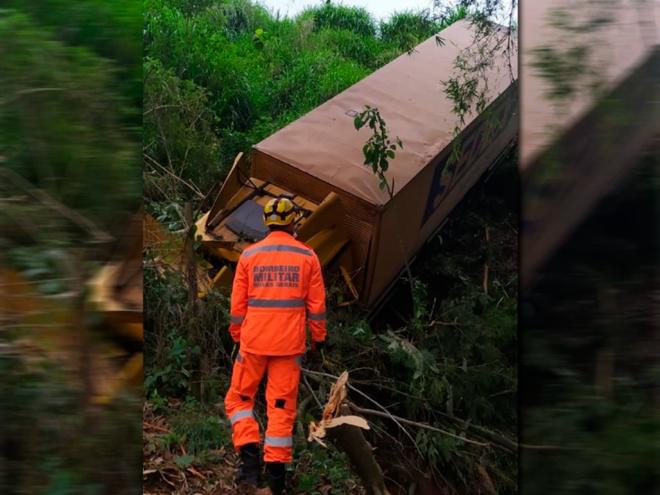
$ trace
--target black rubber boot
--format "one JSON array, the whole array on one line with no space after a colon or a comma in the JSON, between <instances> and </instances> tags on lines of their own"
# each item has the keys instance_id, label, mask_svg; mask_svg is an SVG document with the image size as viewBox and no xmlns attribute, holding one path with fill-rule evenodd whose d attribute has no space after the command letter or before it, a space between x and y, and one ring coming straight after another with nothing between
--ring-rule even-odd
<instances>
[{"instance_id":1,"label":"black rubber boot","mask_svg":"<svg viewBox=\"0 0 660 495\"><path fill-rule=\"evenodd\" d=\"M277 462L266 462L266 473L269 487L274 495L284 495L286 492L286 477L285 464Z\"/></svg>"},{"instance_id":2,"label":"black rubber boot","mask_svg":"<svg viewBox=\"0 0 660 495\"><path fill-rule=\"evenodd\" d=\"M245 484L257 487L261 469L260 462L260 454L259 445L255 443L243 445L240 449L241 464L236 482L242 482Z\"/></svg>"}]
</instances>

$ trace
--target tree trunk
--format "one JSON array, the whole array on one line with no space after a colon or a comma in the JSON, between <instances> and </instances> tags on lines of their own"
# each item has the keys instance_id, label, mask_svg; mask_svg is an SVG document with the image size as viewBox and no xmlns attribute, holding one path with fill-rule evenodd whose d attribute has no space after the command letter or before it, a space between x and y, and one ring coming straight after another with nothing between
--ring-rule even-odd
<instances>
[{"instance_id":1,"label":"tree trunk","mask_svg":"<svg viewBox=\"0 0 660 495\"><path fill-rule=\"evenodd\" d=\"M184 218L188 232L185 242L185 257L188 292L188 301L189 313L193 318L195 323L192 327L192 335L190 335L191 340L200 350L200 354L204 354L204 349L201 341L199 323L196 317L198 314L197 308L198 300L197 270L194 249L195 233L192 204L189 202L184 203ZM195 397L203 403L204 387L203 383L202 364L203 360L200 355L194 365L191 378L192 390Z\"/></svg>"},{"instance_id":2,"label":"tree trunk","mask_svg":"<svg viewBox=\"0 0 660 495\"><path fill-rule=\"evenodd\" d=\"M390 495L385 485L383 472L376 460L374 456L372 447L366 439L361 428L350 425L341 425L327 430L327 436L334 444L339 449L346 453L351 463L353 470L360 478L364 487L369 495ZM350 408L344 404L340 406L340 415L348 415L352 414Z\"/></svg>"}]
</instances>

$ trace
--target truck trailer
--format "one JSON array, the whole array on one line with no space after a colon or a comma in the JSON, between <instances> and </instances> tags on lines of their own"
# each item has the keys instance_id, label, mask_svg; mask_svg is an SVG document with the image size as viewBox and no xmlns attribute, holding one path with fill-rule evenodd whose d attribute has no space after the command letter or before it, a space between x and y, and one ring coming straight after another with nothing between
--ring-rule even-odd
<instances>
[{"instance_id":1,"label":"truck trailer","mask_svg":"<svg viewBox=\"0 0 660 495\"><path fill-rule=\"evenodd\" d=\"M211 287L231 287L236 262L244 248L268 234L260 213L269 198L286 195L298 206L297 236L317 252L327 276L337 277L344 289L340 304L358 303L369 310L376 307L423 244L437 233L452 210L485 173L515 142L518 129L517 57L515 51L495 50L493 58L481 74L480 87L486 88L486 105L482 112L470 112L461 122L443 88L443 82L454 75L456 57L475 45L475 30L470 21L464 20L455 23L401 56L254 146L249 159L241 154L236 159L211 208L196 223L200 248L211 267L200 282L202 294ZM366 106L377 108L385 121L390 135L401 139L403 147L390 162L386 177L393 185L392 195L379 187L379 180L364 163L363 146L372 134L368 128L356 131L353 120ZM499 35L508 35L503 27Z\"/></svg>"},{"instance_id":2,"label":"truck trailer","mask_svg":"<svg viewBox=\"0 0 660 495\"><path fill-rule=\"evenodd\" d=\"M655 0L619 0L612 2L572 2L568 0L546 0L542 2L530 2L521 12L521 42L526 49L521 55L523 80L521 105L520 168L522 190L521 249L521 282L524 288L531 287L545 264L606 196L618 186L640 164L640 156L658 149L660 137L660 3ZM542 68L543 55L551 54L561 61L586 48L582 72L578 75L552 67ZM574 25L591 27L575 31Z\"/></svg>"}]
</instances>

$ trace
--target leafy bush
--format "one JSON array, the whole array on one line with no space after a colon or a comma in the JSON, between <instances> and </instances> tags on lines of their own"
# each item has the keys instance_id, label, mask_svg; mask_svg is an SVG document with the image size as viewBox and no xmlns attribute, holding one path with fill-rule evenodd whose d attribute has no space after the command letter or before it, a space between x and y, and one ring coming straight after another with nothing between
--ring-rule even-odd
<instances>
[{"instance_id":1,"label":"leafy bush","mask_svg":"<svg viewBox=\"0 0 660 495\"><path fill-rule=\"evenodd\" d=\"M141 450L139 446L142 433L139 419L142 404L141 397L118 397L112 405L95 413L94 417L79 407L81 401L80 390L63 371L58 363L47 360L36 362L0 353L0 369L3 379L0 383L3 405L0 415L4 446L8 447L3 453L3 464L9 468L0 472L0 489L2 493L97 494L110 493L125 494L134 493L141 485L140 471L134 468L140 464ZM117 445L123 445L120 461L117 457ZM4 349L7 343L5 334L0 343Z\"/></svg>"},{"instance_id":2,"label":"leafy bush","mask_svg":"<svg viewBox=\"0 0 660 495\"><path fill-rule=\"evenodd\" d=\"M334 449L326 449L311 445L305 445L305 448L295 453L296 460L295 471L292 477L292 484L299 493L319 494L323 493L319 487L331 486L333 491L349 494L360 493L357 483L349 468L350 462L344 454Z\"/></svg>"},{"instance_id":3,"label":"leafy bush","mask_svg":"<svg viewBox=\"0 0 660 495\"><path fill-rule=\"evenodd\" d=\"M118 208L123 210L138 203L139 180L137 142L132 140L122 126L122 120L126 115L126 101L116 92L115 65L84 47L72 47L56 39L54 34L22 13L6 10L0 12L0 41L5 54L0 59L0 92L3 96L3 110L0 114L0 146L8 166L38 187L42 187L69 206L81 209L106 221L116 217Z\"/></svg>"},{"instance_id":4,"label":"leafy bush","mask_svg":"<svg viewBox=\"0 0 660 495\"><path fill-rule=\"evenodd\" d=\"M178 436L179 434L182 444L184 441L189 452L194 455L199 455L209 450L216 449L225 444L229 441L228 430L224 420L220 418L216 412L208 410L202 407L195 401L189 399L176 413L171 416L170 423Z\"/></svg>"},{"instance_id":5,"label":"leafy bush","mask_svg":"<svg viewBox=\"0 0 660 495\"><path fill-rule=\"evenodd\" d=\"M441 31L446 27L467 16L467 8L460 6L454 10L450 10L443 16L432 15L428 9L416 11L411 10L395 13L388 20L380 22L380 32L383 41L396 45L399 49L409 51L416 45Z\"/></svg>"},{"instance_id":6,"label":"leafy bush","mask_svg":"<svg viewBox=\"0 0 660 495\"><path fill-rule=\"evenodd\" d=\"M189 382L191 378L191 369L192 360L199 355L200 349L197 347L192 347L186 339L173 331L167 334L165 342L160 343L167 349L167 352L162 358L164 362L163 366L155 367L145 378L144 384L146 393L157 392L169 395L180 396L184 395L189 392Z\"/></svg>"},{"instance_id":7,"label":"leafy bush","mask_svg":"<svg viewBox=\"0 0 660 495\"><path fill-rule=\"evenodd\" d=\"M151 351L146 353L145 372L145 390L148 397L157 392L161 395L182 397L195 393L206 401L213 400L226 386L226 372L231 364L227 354L232 345L231 339L225 330L228 326L228 300L217 291L211 291L205 300L191 306L188 302L188 290L180 273L170 270L163 271L148 264L145 268L145 347ZM201 384L208 385L208 389L199 390Z\"/></svg>"},{"instance_id":8,"label":"leafy bush","mask_svg":"<svg viewBox=\"0 0 660 495\"><path fill-rule=\"evenodd\" d=\"M103 0L86 0L82 2L71 2L67 0L9 0L4 3L27 14L38 23L46 28L67 45L84 47L104 58L116 61L116 83L122 94L130 104L129 113L131 125L138 136L141 116L139 110L142 99L142 70L140 61L142 57L142 4L131 0L118 0L111 2Z\"/></svg>"},{"instance_id":9,"label":"leafy bush","mask_svg":"<svg viewBox=\"0 0 660 495\"><path fill-rule=\"evenodd\" d=\"M362 8L333 4L328 2L321 6L310 8L301 13L302 18L309 18L313 19L315 30L322 30L328 28L335 30L346 30L364 36L375 36L376 32L376 23L368 11Z\"/></svg>"},{"instance_id":10,"label":"leafy bush","mask_svg":"<svg viewBox=\"0 0 660 495\"><path fill-rule=\"evenodd\" d=\"M127 216L133 214L141 202L140 161L142 80L141 61L141 3L126 0L70 2L59 0L7 0L0 9L0 165L4 172L2 196L13 198L0 208L0 259L9 262L37 290L23 314L4 314L0 339L0 439L0 494L129 494L141 490L140 449L142 397L115 395L111 404L99 407L91 402L101 393L100 379L107 379L121 361L115 347L92 330L96 317L81 305L85 287L80 281L98 267L99 245L88 246L89 236L73 226L87 223L75 214L91 220L101 229L115 234L125 233Z\"/></svg>"},{"instance_id":11,"label":"leafy bush","mask_svg":"<svg viewBox=\"0 0 660 495\"><path fill-rule=\"evenodd\" d=\"M420 12L408 11L393 14L387 21L381 22L380 28L382 39L385 41L394 43L402 49L406 50L433 35L438 33L440 25L430 14L428 10L418 11Z\"/></svg>"},{"instance_id":12,"label":"leafy bush","mask_svg":"<svg viewBox=\"0 0 660 495\"><path fill-rule=\"evenodd\" d=\"M225 173L218 164L220 143L213 129L216 119L209 103L208 92L189 80L182 80L175 76L171 69L165 69L159 61L146 58L145 63L145 82L144 153L149 157L145 165L145 186L148 196L163 199L183 197L191 192L188 184L199 182L204 184L212 182L213 178ZM205 164L204 169L197 164ZM174 176L184 180L176 180Z\"/></svg>"}]
</instances>

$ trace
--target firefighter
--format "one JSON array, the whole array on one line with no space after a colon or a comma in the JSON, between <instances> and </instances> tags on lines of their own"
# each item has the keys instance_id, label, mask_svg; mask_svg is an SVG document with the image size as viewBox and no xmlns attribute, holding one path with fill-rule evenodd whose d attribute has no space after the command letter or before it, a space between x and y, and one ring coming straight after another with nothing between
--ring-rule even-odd
<instances>
[{"instance_id":1,"label":"firefighter","mask_svg":"<svg viewBox=\"0 0 660 495\"><path fill-rule=\"evenodd\" d=\"M266 376L267 425L264 442L264 458L268 483L274 495L285 493L285 464L292 462L292 441L302 357L306 349L306 322L310 328L312 352L319 353L326 339L325 300L325 289L318 257L312 249L294 238L296 209L292 201L285 197L270 199L264 208L264 222L271 231L265 238L244 250L238 262L231 295L231 323L229 329L232 339L239 345L233 369L230 387L225 398L226 413L231 423L233 444L242 457L238 480L248 485L257 486L261 471L260 454L260 431L253 412L255 394L262 379Z\"/></svg>"}]
</instances>

